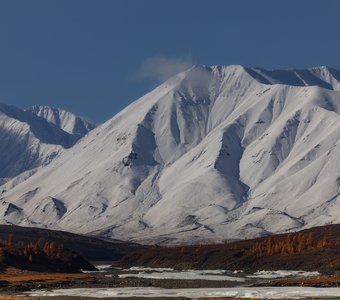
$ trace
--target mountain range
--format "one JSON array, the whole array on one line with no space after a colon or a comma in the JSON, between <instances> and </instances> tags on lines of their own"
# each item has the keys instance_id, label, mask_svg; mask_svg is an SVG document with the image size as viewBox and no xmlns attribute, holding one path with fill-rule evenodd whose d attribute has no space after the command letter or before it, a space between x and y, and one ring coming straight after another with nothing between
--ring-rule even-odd
<instances>
[{"instance_id":1,"label":"mountain range","mask_svg":"<svg viewBox=\"0 0 340 300\"><path fill-rule=\"evenodd\" d=\"M146 243L162 243L169 244L215 242L227 239L247 238L282 232L299 230L319 225L340 223L340 72L327 66L300 70L274 71L233 65L229 66L195 66L171 78L149 93L134 102L105 123L97 127L69 113L46 107L34 107L25 111L4 105L0 105L1 173L0 223L65 230L72 232Z\"/></svg>"},{"instance_id":2,"label":"mountain range","mask_svg":"<svg viewBox=\"0 0 340 300\"><path fill-rule=\"evenodd\" d=\"M27 172L23 177L25 178L31 175L38 166L46 165L64 149L70 148L84 135L95 126L84 120L64 110L36 106L26 110L22 110L13 106L0 104L0 138L1 142L0 147L0 184L4 183L15 176Z\"/></svg>"}]
</instances>

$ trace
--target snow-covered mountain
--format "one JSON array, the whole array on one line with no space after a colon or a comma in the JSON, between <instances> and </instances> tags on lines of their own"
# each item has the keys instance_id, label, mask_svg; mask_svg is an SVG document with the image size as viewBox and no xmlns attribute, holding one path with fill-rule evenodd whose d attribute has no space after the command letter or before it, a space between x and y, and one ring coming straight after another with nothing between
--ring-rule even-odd
<instances>
[{"instance_id":1,"label":"snow-covered mountain","mask_svg":"<svg viewBox=\"0 0 340 300\"><path fill-rule=\"evenodd\" d=\"M64 151L48 165L26 180L15 179L4 185L0 209L2 222L61 229L81 233L94 234L147 243L154 242L178 243L183 242L215 241L231 238L249 237L331 223L340 222L340 72L326 67L288 71L268 71L257 68L247 68L240 66L215 67L195 66L189 70L175 76L129 106L110 120L93 130L73 147Z\"/></svg>"},{"instance_id":2,"label":"snow-covered mountain","mask_svg":"<svg viewBox=\"0 0 340 300\"><path fill-rule=\"evenodd\" d=\"M51 123L52 123L59 127L66 132L71 134L83 136L87 134L91 130L95 128L96 126L83 118L77 116L72 113L62 109L58 108L54 108L47 106L34 106L26 110L40 117L44 118Z\"/></svg>"},{"instance_id":3,"label":"snow-covered mountain","mask_svg":"<svg viewBox=\"0 0 340 300\"><path fill-rule=\"evenodd\" d=\"M67 113L59 115L60 124L55 124L30 112L30 110L25 111L15 107L2 104L0 106L0 185L12 178L23 173L22 177L26 178L36 171L36 167L48 164L62 149L69 148L85 134L73 133L69 133L63 130L62 124L67 124L67 120L72 119L72 115ZM46 112L48 107L44 107ZM65 115L65 121L62 119Z\"/></svg>"}]
</instances>

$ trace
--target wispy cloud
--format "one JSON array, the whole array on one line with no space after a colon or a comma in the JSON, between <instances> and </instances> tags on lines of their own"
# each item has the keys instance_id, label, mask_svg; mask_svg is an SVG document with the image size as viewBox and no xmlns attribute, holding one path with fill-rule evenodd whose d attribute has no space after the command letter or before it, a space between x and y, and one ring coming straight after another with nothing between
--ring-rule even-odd
<instances>
[{"instance_id":1,"label":"wispy cloud","mask_svg":"<svg viewBox=\"0 0 340 300\"><path fill-rule=\"evenodd\" d=\"M191 58L172 58L161 56L157 56L153 57L150 57L144 60L141 65L136 75L136 79L150 79L155 80L159 82L163 82L172 76L188 69L194 64Z\"/></svg>"}]
</instances>

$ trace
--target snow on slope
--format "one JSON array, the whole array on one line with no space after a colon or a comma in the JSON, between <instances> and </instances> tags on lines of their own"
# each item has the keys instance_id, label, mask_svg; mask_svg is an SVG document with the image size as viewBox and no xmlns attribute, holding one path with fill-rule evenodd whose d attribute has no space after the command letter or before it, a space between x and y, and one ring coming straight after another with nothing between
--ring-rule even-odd
<instances>
[{"instance_id":1,"label":"snow on slope","mask_svg":"<svg viewBox=\"0 0 340 300\"><path fill-rule=\"evenodd\" d=\"M33 176L12 188L9 181L2 196L3 201L16 207L11 213L2 213L2 221L23 225L62 229L81 233L94 234L147 243L156 242L171 243L209 241L256 236L340 221L339 193L340 187L340 172L339 168L340 112L339 72L325 67L299 71L272 72L239 66L217 67L196 66L174 77L132 104L110 120L92 131L83 139Z\"/></svg>"},{"instance_id":2,"label":"snow on slope","mask_svg":"<svg viewBox=\"0 0 340 300\"><path fill-rule=\"evenodd\" d=\"M39 166L48 164L63 148L68 148L74 145L81 136L71 134L66 132L59 127L51 123L46 120L35 115L28 111L24 111L15 107L2 104L0 104L0 155L1 159L0 164L0 185L5 182L21 173L21 179L17 178L16 181L20 181L30 176L34 171L33 169Z\"/></svg>"},{"instance_id":3,"label":"snow on slope","mask_svg":"<svg viewBox=\"0 0 340 300\"><path fill-rule=\"evenodd\" d=\"M59 108L54 108L47 106L34 106L26 110L40 117L44 118L51 123L52 123L59 127L66 132L77 135L83 136L87 134L88 132L96 127L94 124L92 124L84 119L75 115L72 113Z\"/></svg>"}]
</instances>

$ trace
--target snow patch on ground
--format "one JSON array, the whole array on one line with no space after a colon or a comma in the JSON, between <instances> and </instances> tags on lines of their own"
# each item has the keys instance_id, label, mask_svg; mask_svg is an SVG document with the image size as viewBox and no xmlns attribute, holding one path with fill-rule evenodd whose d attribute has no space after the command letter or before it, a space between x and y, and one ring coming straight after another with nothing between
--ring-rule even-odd
<instances>
[{"instance_id":1,"label":"snow patch on ground","mask_svg":"<svg viewBox=\"0 0 340 300\"><path fill-rule=\"evenodd\" d=\"M108 264L103 264L105 265L95 265L95 267L99 270L106 270L112 268L112 265Z\"/></svg>"},{"instance_id":2,"label":"snow patch on ground","mask_svg":"<svg viewBox=\"0 0 340 300\"><path fill-rule=\"evenodd\" d=\"M216 270L185 270L185 272L191 272L202 275L210 275L208 274L217 275L222 275L228 273L230 273L230 271L226 270L214 269Z\"/></svg>"},{"instance_id":3,"label":"snow patch on ground","mask_svg":"<svg viewBox=\"0 0 340 300\"><path fill-rule=\"evenodd\" d=\"M174 270L171 268L154 268L139 266L135 266L137 267L132 267L126 270L129 271L138 271L142 272L146 271L157 272L168 272L166 271L170 272Z\"/></svg>"},{"instance_id":4,"label":"snow patch on ground","mask_svg":"<svg viewBox=\"0 0 340 300\"><path fill-rule=\"evenodd\" d=\"M315 271L310 272L304 271L281 270L273 271L266 271L262 270L264 271L259 271L253 274L254 275L249 275L246 277L253 278L262 278L266 279L277 278L298 277L312 277L321 275L319 272Z\"/></svg>"}]
</instances>

